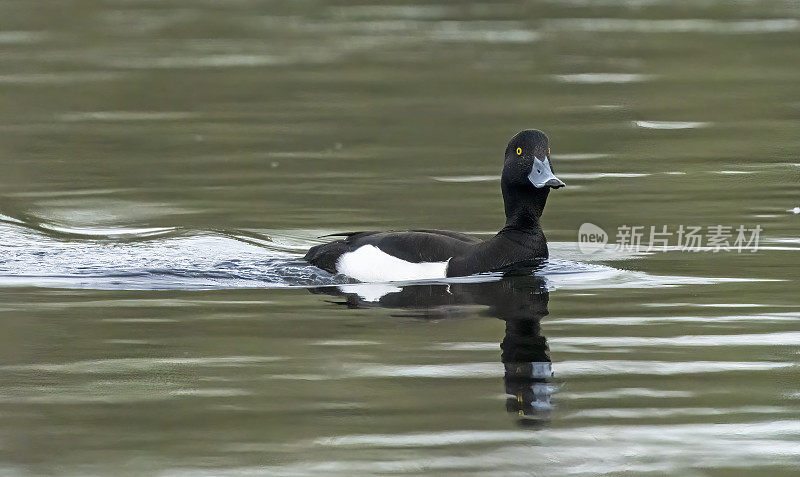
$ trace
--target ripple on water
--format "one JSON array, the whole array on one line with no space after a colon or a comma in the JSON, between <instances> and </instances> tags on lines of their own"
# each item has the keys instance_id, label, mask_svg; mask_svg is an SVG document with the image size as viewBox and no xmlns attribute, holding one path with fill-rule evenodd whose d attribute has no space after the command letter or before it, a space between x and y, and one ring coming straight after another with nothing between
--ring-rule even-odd
<instances>
[{"instance_id":1,"label":"ripple on water","mask_svg":"<svg viewBox=\"0 0 800 477\"><path fill-rule=\"evenodd\" d=\"M630 73L582 73L580 74L562 74L552 76L557 80L564 83L587 84L622 83L631 83L647 81L654 78L654 75L649 75Z\"/></svg>"},{"instance_id":2,"label":"ripple on water","mask_svg":"<svg viewBox=\"0 0 800 477\"><path fill-rule=\"evenodd\" d=\"M461 22L440 22L439 27L430 34L434 40L454 42L474 42L497 43L531 43L536 41L540 38L540 34L534 31L522 29L513 29L475 28Z\"/></svg>"},{"instance_id":3,"label":"ripple on water","mask_svg":"<svg viewBox=\"0 0 800 477\"><path fill-rule=\"evenodd\" d=\"M309 449L308 455L314 455L313 448L373 449L370 460L347 459L294 463L278 466L239 468L240 473L256 475L270 472L287 474L321 472L354 473L440 471L468 473L486 472L491 473L502 468L504 472L525 475L534 467L544 475L567 475L640 473L677 474L691 473L699 461L705 467L738 468L762 465L769 466L790 464L797 454L795 438L800 434L800 422L786 419L717 424L690 424L592 425L581 427L579 433L573 428L542 429L535 432L470 429L455 431L385 434L352 434L322 438L296 443ZM399 458L391 449L464 446L472 443L485 445L472 447L468 454ZM197 475L187 471L185 475Z\"/></svg>"},{"instance_id":4,"label":"ripple on water","mask_svg":"<svg viewBox=\"0 0 800 477\"><path fill-rule=\"evenodd\" d=\"M435 180L441 182L469 183L473 182L477 182L500 181L500 175L465 175L463 176L439 176L431 177Z\"/></svg>"},{"instance_id":5,"label":"ripple on water","mask_svg":"<svg viewBox=\"0 0 800 477\"><path fill-rule=\"evenodd\" d=\"M558 154L552 154L552 158L557 161L566 160L586 160L599 159L609 157L609 154L603 153L562 153Z\"/></svg>"},{"instance_id":6,"label":"ripple on water","mask_svg":"<svg viewBox=\"0 0 800 477\"><path fill-rule=\"evenodd\" d=\"M731 170L722 170L718 171L712 171L712 173L727 175L748 174L754 174L755 172L756 171L751 171Z\"/></svg>"},{"instance_id":7,"label":"ripple on water","mask_svg":"<svg viewBox=\"0 0 800 477\"><path fill-rule=\"evenodd\" d=\"M481 431L469 430L467 431L458 431L431 433L403 434L375 434L353 435L324 438L314 441L314 445L340 447L348 446L369 447L421 447L458 445L470 443L507 442L521 442L533 440L534 435L525 431Z\"/></svg>"},{"instance_id":8,"label":"ripple on water","mask_svg":"<svg viewBox=\"0 0 800 477\"><path fill-rule=\"evenodd\" d=\"M570 19L557 19L548 21L545 27L549 30L592 32L625 32L648 33L690 33L739 34L749 34L783 32L791 32L800 30L800 20L793 18L753 19L730 21L707 19L669 19L659 20L615 18L574 18Z\"/></svg>"},{"instance_id":9,"label":"ripple on water","mask_svg":"<svg viewBox=\"0 0 800 477\"><path fill-rule=\"evenodd\" d=\"M558 344L603 347L674 347L745 346L795 346L800 345L800 332L777 332L772 333L737 334L731 335L712 334L702 335L686 335L670 337L561 337L552 340L553 343Z\"/></svg>"},{"instance_id":10,"label":"ripple on water","mask_svg":"<svg viewBox=\"0 0 800 477\"><path fill-rule=\"evenodd\" d=\"M633 124L638 127L648 129L676 130L683 129L694 129L706 127L711 123L696 121L633 121Z\"/></svg>"},{"instance_id":11,"label":"ripple on water","mask_svg":"<svg viewBox=\"0 0 800 477\"><path fill-rule=\"evenodd\" d=\"M18 372L81 374L112 374L162 370L166 367L234 367L243 366L255 363L264 363L280 361L286 358L273 356L224 356L217 357L187 358L183 357L159 358L123 358L77 361L68 363L52 364L44 363L0 366L0 370Z\"/></svg>"},{"instance_id":12,"label":"ripple on water","mask_svg":"<svg viewBox=\"0 0 800 477\"><path fill-rule=\"evenodd\" d=\"M789 412L784 408L772 406L744 406L740 407L720 407L716 408L698 407L646 408L629 409L607 408L586 409L563 417L567 419L643 419L664 418L708 416L730 416L748 414L772 414L777 415Z\"/></svg>"},{"instance_id":13,"label":"ripple on water","mask_svg":"<svg viewBox=\"0 0 800 477\"><path fill-rule=\"evenodd\" d=\"M731 315L717 316L692 316L670 315L645 317L637 316L625 316L617 317L613 316L598 318L558 318L547 320L551 323L591 326L595 325L610 326L625 326L652 323L714 323L747 322L757 321L762 322L775 322L800 321L800 313L768 313L764 314Z\"/></svg>"},{"instance_id":14,"label":"ripple on water","mask_svg":"<svg viewBox=\"0 0 800 477\"><path fill-rule=\"evenodd\" d=\"M34 226L4 215L0 227L4 240L0 247L0 284L8 286L25 286L103 289L199 289L307 287L341 285L344 291L358 294L368 301L377 301L380 297L401 290L396 284L356 284L346 277L328 273L310 265L301 259L306 249L319 242L320 231L260 232L214 232L161 228L70 227L43 221ZM583 261L587 257L579 252L576 244L555 242L551 244L551 253L565 258L548 260L536 273L545 278L549 289L651 288L754 280L742 279L651 275ZM451 283L500 280L500 274L480 274L469 277L458 277L431 281L425 283ZM621 250L598 253L589 258L596 260L624 260L638 255Z\"/></svg>"},{"instance_id":15,"label":"ripple on water","mask_svg":"<svg viewBox=\"0 0 800 477\"><path fill-rule=\"evenodd\" d=\"M765 361L747 362L725 361L698 361L676 362L668 361L594 360L588 361L568 360L552 363L559 378L586 376L652 375L657 376L703 374L773 370L794 367L794 363ZM466 363L399 365L373 364L345 364L343 377L365 377L376 378L387 377L398 378L459 379L495 379L498 375L503 376L503 364L495 362L474 362Z\"/></svg>"},{"instance_id":16,"label":"ripple on water","mask_svg":"<svg viewBox=\"0 0 800 477\"><path fill-rule=\"evenodd\" d=\"M565 179L587 180L591 180L609 178L633 178L646 177L653 174L647 173L562 173L558 176Z\"/></svg>"},{"instance_id":17,"label":"ripple on water","mask_svg":"<svg viewBox=\"0 0 800 477\"><path fill-rule=\"evenodd\" d=\"M47 32L37 31L2 31L0 34L0 44L4 44L8 45L15 44L26 44L37 43L47 39L49 35Z\"/></svg>"},{"instance_id":18,"label":"ripple on water","mask_svg":"<svg viewBox=\"0 0 800 477\"><path fill-rule=\"evenodd\" d=\"M82 72L77 72L28 73L0 74L0 83L29 85L50 84L83 83L87 82L106 81L118 79L124 76L124 74L116 71L102 71Z\"/></svg>"},{"instance_id":19,"label":"ripple on water","mask_svg":"<svg viewBox=\"0 0 800 477\"><path fill-rule=\"evenodd\" d=\"M344 18L353 18L357 19L366 18L394 18L417 19L438 19L453 15L458 15L458 8L441 5L352 5L348 6L340 6L328 8L327 11L335 17Z\"/></svg>"},{"instance_id":20,"label":"ripple on water","mask_svg":"<svg viewBox=\"0 0 800 477\"><path fill-rule=\"evenodd\" d=\"M92 111L88 112L78 112L66 113L58 115L58 119L68 122L91 121L107 121L111 122L120 121L158 121L181 120L197 117L197 113L186 112L164 111Z\"/></svg>"},{"instance_id":21,"label":"ripple on water","mask_svg":"<svg viewBox=\"0 0 800 477\"><path fill-rule=\"evenodd\" d=\"M108 64L117 67L136 69L174 69L211 68L255 67L281 65L294 62L289 58L274 55L254 54L214 54L210 55L191 55L156 57L150 58L143 57L139 58L125 58L113 57L105 60Z\"/></svg>"}]
</instances>

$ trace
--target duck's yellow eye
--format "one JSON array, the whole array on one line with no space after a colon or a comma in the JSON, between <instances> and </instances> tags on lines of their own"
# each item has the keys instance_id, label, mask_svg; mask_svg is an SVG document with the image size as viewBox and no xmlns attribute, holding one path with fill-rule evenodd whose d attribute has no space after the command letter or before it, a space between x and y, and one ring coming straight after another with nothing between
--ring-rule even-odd
<instances>
[{"instance_id":1,"label":"duck's yellow eye","mask_svg":"<svg viewBox=\"0 0 800 477\"><path fill-rule=\"evenodd\" d=\"M516 154L519 155L523 154L522 153L522 148L520 147L519 146L516 150Z\"/></svg>"}]
</instances>

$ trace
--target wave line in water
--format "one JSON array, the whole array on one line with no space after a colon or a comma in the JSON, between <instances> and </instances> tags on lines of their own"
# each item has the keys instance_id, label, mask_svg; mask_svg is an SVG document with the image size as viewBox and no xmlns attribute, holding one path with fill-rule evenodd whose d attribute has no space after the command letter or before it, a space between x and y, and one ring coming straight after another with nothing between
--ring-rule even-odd
<instances>
[{"instance_id":1,"label":"wave line in water","mask_svg":"<svg viewBox=\"0 0 800 477\"><path fill-rule=\"evenodd\" d=\"M152 290L169 289L195 290L202 289L311 287L339 285L346 286L366 286L341 275L333 275L310 265L302 260L302 253L317 242L321 231L199 231L173 227L107 228L71 227L37 220L0 215L0 286L28 286L57 288ZM697 277L655 276L641 272L621 270L609 266L564 259L550 259L536 273L545 277L551 290L560 289L633 288L715 283L734 280ZM487 281L500 279L497 273L446 279L436 282ZM393 285L384 289L380 295L400 290Z\"/></svg>"}]
</instances>

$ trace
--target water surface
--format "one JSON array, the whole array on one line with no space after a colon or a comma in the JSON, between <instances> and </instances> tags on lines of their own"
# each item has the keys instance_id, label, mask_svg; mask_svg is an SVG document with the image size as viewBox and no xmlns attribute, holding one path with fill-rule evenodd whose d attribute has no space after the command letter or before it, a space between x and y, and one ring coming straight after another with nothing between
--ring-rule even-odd
<instances>
[{"instance_id":1,"label":"water surface","mask_svg":"<svg viewBox=\"0 0 800 477\"><path fill-rule=\"evenodd\" d=\"M81 1L0 3L0 464L3 475L346 475L383 473L543 475L610 474L795 475L800 461L800 325L798 231L800 8L791 2L522 2L357 3L341 1ZM367 229L440 228L490 235L503 224L498 177L507 138L527 127L540 127L551 137L554 168L569 187L552 192L543 221L553 259L534 274L496 275L427 283L357 284L304 265L298 258L325 233ZM761 250L582 254L576 244L578 227L589 221L612 234L621 226L762 226Z\"/></svg>"}]
</instances>

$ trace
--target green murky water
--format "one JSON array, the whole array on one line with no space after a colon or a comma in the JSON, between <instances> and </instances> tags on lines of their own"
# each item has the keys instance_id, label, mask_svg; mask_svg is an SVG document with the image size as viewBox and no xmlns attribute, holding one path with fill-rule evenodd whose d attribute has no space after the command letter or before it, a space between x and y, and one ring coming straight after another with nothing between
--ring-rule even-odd
<instances>
[{"instance_id":1,"label":"green murky water","mask_svg":"<svg viewBox=\"0 0 800 477\"><path fill-rule=\"evenodd\" d=\"M791 2L473 2L402 3L110 0L0 3L0 469L4 475L347 475L384 473L565 475L569 474L794 475L800 465L800 271L800 156L800 7ZM507 138L525 127L542 128L551 138L554 168L569 187L552 192L543 221L554 260L537 275L423 284L357 285L313 271L296 258L323 233L362 229L444 228L477 233L495 232L503 223L498 177ZM762 227L758 252L661 250L581 253L577 229L588 221L604 229L613 243L619 227Z\"/></svg>"}]
</instances>

